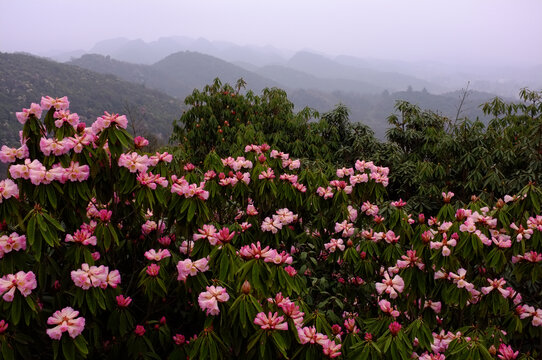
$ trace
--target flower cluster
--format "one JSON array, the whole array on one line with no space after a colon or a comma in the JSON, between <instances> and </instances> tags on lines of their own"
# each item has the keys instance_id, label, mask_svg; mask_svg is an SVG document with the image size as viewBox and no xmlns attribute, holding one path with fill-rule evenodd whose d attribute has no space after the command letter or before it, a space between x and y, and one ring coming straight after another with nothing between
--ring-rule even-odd
<instances>
[{"instance_id":1,"label":"flower cluster","mask_svg":"<svg viewBox=\"0 0 542 360\"><path fill-rule=\"evenodd\" d=\"M206 311L206 315L218 315L220 312L218 305L218 302L227 302L229 299L229 295L223 287L219 286L206 286L206 291L199 294L198 298L198 302L201 309Z\"/></svg>"},{"instance_id":2,"label":"flower cluster","mask_svg":"<svg viewBox=\"0 0 542 360\"><path fill-rule=\"evenodd\" d=\"M79 315L79 311L77 311L70 307L66 307L61 310L56 311L52 316L48 318L47 323L49 325L57 325L53 328L45 330L48 336L52 339L56 340L60 340L63 332L67 332L71 338L75 338L81 334L84 329L85 325L85 317L76 317Z\"/></svg>"},{"instance_id":3,"label":"flower cluster","mask_svg":"<svg viewBox=\"0 0 542 360\"><path fill-rule=\"evenodd\" d=\"M14 232L8 236L4 235L0 236L0 259L3 258L4 254L14 251L26 250L26 235L19 235Z\"/></svg>"},{"instance_id":4,"label":"flower cluster","mask_svg":"<svg viewBox=\"0 0 542 360\"><path fill-rule=\"evenodd\" d=\"M87 291L91 287L99 287L103 289L109 287L116 288L121 281L121 277L118 270L109 271L108 267L103 265L99 266L90 266L86 263L82 263L81 269L71 271L71 277L75 285Z\"/></svg>"},{"instance_id":5,"label":"flower cluster","mask_svg":"<svg viewBox=\"0 0 542 360\"><path fill-rule=\"evenodd\" d=\"M21 294L26 297L37 287L37 283L35 275L32 271L26 272L20 271L14 274L8 274L0 278L0 295L4 295L2 297L4 301L9 302L13 301L14 296L17 288Z\"/></svg>"}]
</instances>

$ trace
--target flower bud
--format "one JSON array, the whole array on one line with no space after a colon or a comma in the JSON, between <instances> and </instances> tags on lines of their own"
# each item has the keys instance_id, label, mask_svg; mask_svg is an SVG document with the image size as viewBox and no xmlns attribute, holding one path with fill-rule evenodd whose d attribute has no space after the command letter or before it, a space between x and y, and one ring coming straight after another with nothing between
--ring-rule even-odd
<instances>
[{"instance_id":1,"label":"flower bud","mask_svg":"<svg viewBox=\"0 0 542 360\"><path fill-rule=\"evenodd\" d=\"M249 282L246 280L245 280L241 288L242 293L246 295L250 294L251 290L251 286Z\"/></svg>"}]
</instances>

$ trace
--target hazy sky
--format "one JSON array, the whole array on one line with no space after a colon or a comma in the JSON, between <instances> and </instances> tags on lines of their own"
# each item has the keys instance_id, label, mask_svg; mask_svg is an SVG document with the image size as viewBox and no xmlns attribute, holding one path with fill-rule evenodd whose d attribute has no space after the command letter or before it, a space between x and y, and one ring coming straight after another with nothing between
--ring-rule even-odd
<instances>
[{"instance_id":1,"label":"hazy sky","mask_svg":"<svg viewBox=\"0 0 542 360\"><path fill-rule=\"evenodd\" d=\"M508 64L542 64L542 0L271 0L92 0L0 0L0 52L24 51L44 53L50 50L89 50L96 41L117 37L141 38L149 42L163 36L182 35L195 38L202 37L212 40L225 40L240 44L269 45L289 50L310 49L335 55L344 54L366 57L411 60L437 60L446 62Z\"/></svg>"}]
</instances>

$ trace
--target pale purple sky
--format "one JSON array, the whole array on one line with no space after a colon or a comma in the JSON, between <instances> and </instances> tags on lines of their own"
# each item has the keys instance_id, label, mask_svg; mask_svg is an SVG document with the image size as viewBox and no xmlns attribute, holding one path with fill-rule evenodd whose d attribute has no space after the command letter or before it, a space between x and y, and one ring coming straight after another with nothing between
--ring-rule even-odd
<instances>
[{"instance_id":1,"label":"pale purple sky","mask_svg":"<svg viewBox=\"0 0 542 360\"><path fill-rule=\"evenodd\" d=\"M166 36L178 35L228 41L243 45L269 45L288 50L310 49L334 55L342 54L366 57L402 60L433 60L449 62L501 65L523 65L542 64L542 0L271 0L92 0L0 0L0 52L24 51L42 53L52 50L88 50L98 41L116 37L139 38L150 41Z\"/></svg>"}]
</instances>

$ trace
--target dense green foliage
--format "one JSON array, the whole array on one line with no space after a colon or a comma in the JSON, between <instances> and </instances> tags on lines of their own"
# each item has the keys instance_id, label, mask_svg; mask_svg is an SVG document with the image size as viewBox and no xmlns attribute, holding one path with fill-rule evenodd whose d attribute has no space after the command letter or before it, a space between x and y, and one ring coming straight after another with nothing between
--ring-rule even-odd
<instances>
[{"instance_id":1,"label":"dense green foliage","mask_svg":"<svg viewBox=\"0 0 542 360\"><path fill-rule=\"evenodd\" d=\"M228 84L222 85L218 79L201 91L196 90L184 102L190 107L175 124L171 140L179 142L183 150L193 161L201 162L209 151L214 150L221 156L242 151L245 144L266 142L300 158L318 162L318 166L324 168L346 166L358 158L373 160L391 168L389 192L392 198L407 198L414 210L434 212L438 209L441 192L453 191L462 202L469 203L471 195L479 196L489 202L510 193L515 193L531 181L538 183L542 167L541 151L542 133L542 103L540 93L527 90L521 92L521 102L508 104L497 98L483 106L483 111L493 118L487 127L479 120L458 118L453 121L434 112L425 110L406 101L396 102L395 113L387 118L391 127L387 132L387 142L379 141L367 125L350 122L348 109L342 104L321 116L307 108L296 113L284 90L267 88L260 97L250 91L245 95L239 93L244 83L239 83L235 90Z\"/></svg>"}]
</instances>

